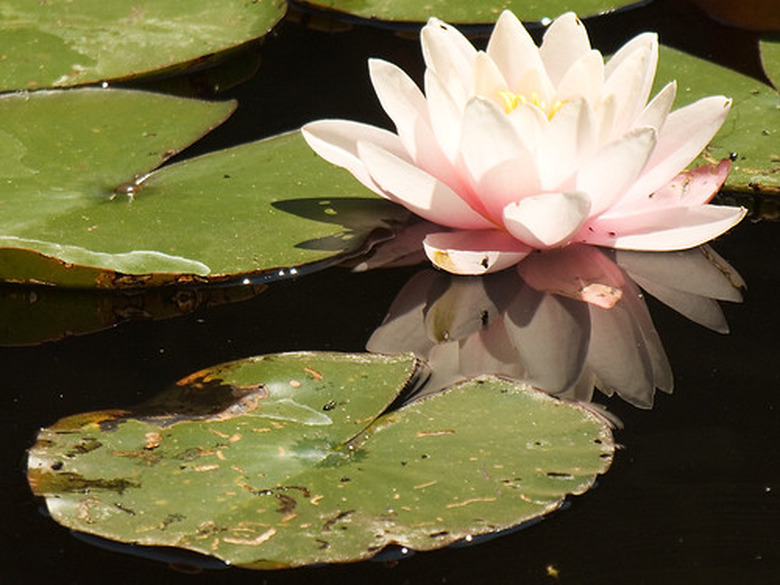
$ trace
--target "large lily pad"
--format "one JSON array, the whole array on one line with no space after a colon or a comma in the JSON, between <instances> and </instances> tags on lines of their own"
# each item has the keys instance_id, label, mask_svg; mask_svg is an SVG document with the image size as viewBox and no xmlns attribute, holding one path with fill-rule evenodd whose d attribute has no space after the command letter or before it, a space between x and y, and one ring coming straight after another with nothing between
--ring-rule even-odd
<instances>
[{"instance_id":1,"label":"large lily pad","mask_svg":"<svg viewBox=\"0 0 780 585\"><path fill-rule=\"evenodd\" d=\"M676 108L709 95L725 95L733 99L732 109L724 125L695 164L703 164L732 156L735 160L725 186L726 190L742 192L780 193L780 96L774 88L734 71L667 47L662 47L655 87L656 92L670 80L677 79L678 85Z\"/></svg>"},{"instance_id":2,"label":"large lily pad","mask_svg":"<svg viewBox=\"0 0 780 585\"><path fill-rule=\"evenodd\" d=\"M581 18L611 11L642 2L621 0L453 0L433 0L421 3L415 0L305 0L297 3L307 6L345 13L352 16L375 21L426 22L430 17L435 16L450 23L481 24L494 23L499 13L506 9L513 11L520 19L527 21L540 21L546 18L554 18L567 11L575 11Z\"/></svg>"},{"instance_id":3,"label":"large lily pad","mask_svg":"<svg viewBox=\"0 0 780 585\"><path fill-rule=\"evenodd\" d=\"M185 548L245 567L272 568L367 559L390 543L425 551L474 535L499 531L557 509L567 494L583 493L609 466L614 448L609 427L591 412L520 384L494 378L477 379L382 415L381 413L418 374L418 362L409 355L392 356L304 353L272 355L237 362L194 374L154 401L130 411L105 411L69 417L42 431L29 457L29 481L36 494L46 497L51 516L68 527L118 541Z\"/></svg>"},{"instance_id":4,"label":"large lily pad","mask_svg":"<svg viewBox=\"0 0 780 585\"><path fill-rule=\"evenodd\" d=\"M0 96L0 202L0 280L19 282L38 282L71 286L121 287L219 279L240 273L276 272L280 269L324 261L359 248L368 232L407 215L402 209L368 194L351 178L315 156L297 133L246 145L178 163L147 176L156 165L224 119L234 106L230 103L214 104L126 90L83 89Z\"/></svg>"},{"instance_id":5,"label":"large lily pad","mask_svg":"<svg viewBox=\"0 0 780 585\"><path fill-rule=\"evenodd\" d=\"M3 0L0 4L0 55L3 65L0 69L0 90L71 86L109 79L124 78L193 61L237 46L267 33L285 15L286 3L282 0L260 0L249 2L242 0L188 0L184 2L160 0L140 4L131 0L51 0L44 2L21 0Z\"/></svg>"},{"instance_id":6,"label":"large lily pad","mask_svg":"<svg viewBox=\"0 0 780 585\"><path fill-rule=\"evenodd\" d=\"M763 68L767 76L772 82L776 88L780 88L780 35L775 35L761 40L759 44L762 63Z\"/></svg>"}]
</instances>

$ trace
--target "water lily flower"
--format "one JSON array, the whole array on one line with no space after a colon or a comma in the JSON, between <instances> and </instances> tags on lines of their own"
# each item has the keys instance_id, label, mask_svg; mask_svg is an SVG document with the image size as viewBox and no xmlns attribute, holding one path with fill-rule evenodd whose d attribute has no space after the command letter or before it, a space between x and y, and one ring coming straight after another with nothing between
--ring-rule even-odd
<instances>
[{"instance_id":1,"label":"water lily flower","mask_svg":"<svg viewBox=\"0 0 780 585\"><path fill-rule=\"evenodd\" d=\"M519 262L533 250L556 248L579 242L621 249L652 251L689 249L720 235L744 218L745 209L707 204L721 186L730 169L729 161L685 171L723 124L732 102L723 96L708 97L670 113L677 86L672 81L648 102L658 60L658 43L655 33L639 34L606 61L591 45L583 25L573 13L563 14L549 26L538 48L514 14L505 10L498 20L485 51L479 51L456 29L433 17L422 30L421 41L426 66L424 92L397 66L377 58L369 61L371 81L383 107L394 123L398 134L377 127L346 120L321 120L303 126L303 137L321 157L350 171L365 186L442 228L424 238L425 253L434 264L456 274L479 274L501 270Z\"/></svg>"}]
</instances>

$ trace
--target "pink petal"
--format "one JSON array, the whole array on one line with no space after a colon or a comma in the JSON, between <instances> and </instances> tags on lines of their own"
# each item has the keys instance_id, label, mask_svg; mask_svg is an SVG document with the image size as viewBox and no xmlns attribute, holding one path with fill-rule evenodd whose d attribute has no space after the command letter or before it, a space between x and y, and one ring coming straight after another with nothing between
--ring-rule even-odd
<instances>
[{"instance_id":1,"label":"pink petal","mask_svg":"<svg viewBox=\"0 0 780 585\"><path fill-rule=\"evenodd\" d=\"M665 185L695 159L721 127L729 111L731 101L721 96L712 96L700 100L690 105L672 112L667 118L659 133L657 146L642 175L626 195L623 201L634 201L656 191Z\"/></svg>"},{"instance_id":2,"label":"pink petal","mask_svg":"<svg viewBox=\"0 0 780 585\"><path fill-rule=\"evenodd\" d=\"M601 150L581 167L577 175L576 189L589 195L591 202L590 214L596 216L611 207L626 191L634 182L644 167L656 144L656 131L652 128L643 128L630 132Z\"/></svg>"},{"instance_id":3,"label":"pink petal","mask_svg":"<svg viewBox=\"0 0 780 585\"><path fill-rule=\"evenodd\" d=\"M411 163L386 150L369 143L360 142L358 146L358 153L371 177L382 190L388 198L399 203L417 215L437 224L462 229L483 229L495 226L478 213L445 183Z\"/></svg>"},{"instance_id":4,"label":"pink petal","mask_svg":"<svg viewBox=\"0 0 780 585\"><path fill-rule=\"evenodd\" d=\"M531 187L536 187L538 183L535 162L526 149L511 120L492 101L482 98L475 98L468 105L464 113L460 151L463 164L475 187L475 192L491 217L499 220L505 205L519 199Z\"/></svg>"},{"instance_id":5,"label":"pink petal","mask_svg":"<svg viewBox=\"0 0 780 585\"><path fill-rule=\"evenodd\" d=\"M585 27L573 12L568 12L555 19L544 34L543 41L539 51L552 84L557 86L571 66L583 55L590 51L591 47Z\"/></svg>"},{"instance_id":6,"label":"pink petal","mask_svg":"<svg viewBox=\"0 0 780 585\"><path fill-rule=\"evenodd\" d=\"M401 158L408 159L405 149L396 135L386 130L365 124L346 120L320 120L304 125L301 131L304 138L311 148L321 157L331 163L346 169L359 181L368 188L381 195L385 195L381 188L373 181L358 154L357 142L373 143Z\"/></svg>"},{"instance_id":7,"label":"pink petal","mask_svg":"<svg viewBox=\"0 0 780 585\"><path fill-rule=\"evenodd\" d=\"M663 207L683 205L687 206L707 204L719 190L725 181L730 171L732 161L725 159L715 166L704 165L682 173L677 176L668 184L649 196L642 202L637 202L633 209L641 207L657 209Z\"/></svg>"},{"instance_id":8,"label":"pink petal","mask_svg":"<svg viewBox=\"0 0 780 585\"><path fill-rule=\"evenodd\" d=\"M531 249L504 232L496 230L473 230L467 231L440 232L428 235L423 242L427 256L436 266L454 274L477 275L500 271L517 263L530 253Z\"/></svg>"},{"instance_id":9,"label":"pink petal","mask_svg":"<svg viewBox=\"0 0 780 585\"><path fill-rule=\"evenodd\" d=\"M705 205L701 206L667 208L631 214L619 214L604 215L588 223L578 236L584 242L621 249L655 251L667 251L691 248L702 244L720 235L738 223L746 215L747 209L727 206Z\"/></svg>"},{"instance_id":10,"label":"pink petal","mask_svg":"<svg viewBox=\"0 0 780 585\"><path fill-rule=\"evenodd\" d=\"M578 192L568 192L566 193L547 193L526 198L517 203L510 204L504 209L503 216L505 227L516 238L535 248L544 249L568 243L587 219L591 201L586 194Z\"/></svg>"}]
</instances>

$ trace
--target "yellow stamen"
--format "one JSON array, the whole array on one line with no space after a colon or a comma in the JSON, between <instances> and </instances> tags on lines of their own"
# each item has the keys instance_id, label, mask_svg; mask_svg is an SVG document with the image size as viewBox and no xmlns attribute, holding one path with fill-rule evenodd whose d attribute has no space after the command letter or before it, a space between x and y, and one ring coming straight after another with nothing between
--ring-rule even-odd
<instances>
[{"instance_id":1,"label":"yellow stamen","mask_svg":"<svg viewBox=\"0 0 780 585\"><path fill-rule=\"evenodd\" d=\"M507 91L501 91L498 95L503 99L506 113L509 114L521 105L532 105L537 107L543 111L550 121L563 105L566 101L557 100L548 107L547 103L541 99L537 92L531 92L529 99L522 95Z\"/></svg>"}]
</instances>

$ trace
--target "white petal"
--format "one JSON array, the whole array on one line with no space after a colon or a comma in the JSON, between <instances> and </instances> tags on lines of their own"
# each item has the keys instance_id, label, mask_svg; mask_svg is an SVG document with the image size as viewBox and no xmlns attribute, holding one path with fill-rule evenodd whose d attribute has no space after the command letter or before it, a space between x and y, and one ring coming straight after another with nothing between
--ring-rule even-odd
<instances>
[{"instance_id":1,"label":"white petal","mask_svg":"<svg viewBox=\"0 0 780 585\"><path fill-rule=\"evenodd\" d=\"M504 232L496 230L473 230L465 231L442 232L428 235L423 242L428 258L437 266L453 274L476 275L500 271L517 263L530 253L531 249Z\"/></svg>"},{"instance_id":2,"label":"white petal","mask_svg":"<svg viewBox=\"0 0 780 585\"><path fill-rule=\"evenodd\" d=\"M578 192L568 192L566 193L548 193L526 198L517 203L508 205L504 210L504 225L513 236L535 248L544 249L568 243L587 219L591 201L586 194Z\"/></svg>"},{"instance_id":3,"label":"white petal","mask_svg":"<svg viewBox=\"0 0 780 585\"><path fill-rule=\"evenodd\" d=\"M372 83L382 106L395 124L400 139L409 155L416 165L446 182L451 182L454 178L452 165L442 152L433 133L428 115L427 103L421 91L403 70L388 62L372 58L369 62L369 69Z\"/></svg>"},{"instance_id":4,"label":"white petal","mask_svg":"<svg viewBox=\"0 0 780 585\"><path fill-rule=\"evenodd\" d=\"M604 96L615 96L616 112L613 127L613 137L621 134L633 126L636 119L641 113L646 105L650 88L647 84L648 69L653 65L654 54L650 49L644 50L640 48L629 55L612 73L604 82Z\"/></svg>"},{"instance_id":5,"label":"white petal","mask_svg":"<svg viewBox=\"0 0 780 585\"><path fill-rule=\"evenodd\" d=\"M658 130L663 126L675 99L677 86L675 80L667 84L649 103L634 123L634 127L650 126Z\"/></svg>"},{"instance_id":6,"label":"white petal","mask_svg":"<svg viewBox=\"0 0 780 585\"><path fill-rule=\"evenodd\" d=\"M535 72L536 86L532 89L545 96L552 95L554 90L547 76L538 48L522 24L512 12L505 11L500 15L488 44L487 53L496 64L509 85L510 89L516 93L524 93L520 86L520 81L531 70Z\"/></svg>"},{"instance_id":7,"label":"white petal","mask_svg":"<svg viewBox=\"0 0 780 585\"><path fill-rule=\"evenodd\" d=\"M657 145L642 175L627 194L627 199L640 198L654 192L664 186L694 160L719 130L726 118L732 101L722 96L711 96L670 113L659 133Z\"/></svg>"},{"instance_id":8,"label":"white petal","mask_svg":"<svg viewBox=\"0 0 780 585\"><path fill-rule=\"evenodd\" d=\"M591 50L580 57L568 70L558 85L556 92L556 99L562 101L583 98L594 106L600 102L604 83L604 70L603 57L599 51Z\"/></svg>"},{"instance_id":9,"label":"white petal","mask_svg":"<svg viewBox=\"0 0 780 585\"><path fill-rule=\"evenodd\" d=\"M645 63L645 68L643 69L644 79L640 93L643 96L642 101L643 105L647 100L651 92L657 66L658 58L658 37L656 33L643 33L632 39L617 51L609 60L605 66L605 77L609 79L622 64L624 60L628 58L637 51L643 52L649 55L649 59Z\"/></svg>"},{"instance_id":10,"label":"white petal","mask_svg":"<svg viewBox=\"0 0 780 585\"><path fill-rule=\"evenodd\" d=\"M592 111L587 103L583 99L566 102L555 115L544 130L538 144L537 157L542 185L545 190L566 190L572 186L566 184L565 182L579 166L583 158L592 154L596 143L595 124Z\"/></svg>"},{"instance_id":11,"label":"white petal","mask_svg":"<svg viewBox=\"0 0 780 585\"><path fill-rule=\"evenodd\" d=\"M475 185L479 183L486 172L506 161L530 157L512 121L492 101L482 98L476 98L468 104L464 113L461 139L460 152L465 169L472 178ZM491 204L483 196L482 200L485 205ZM510 190L514 185L507 185Z\"/></svg>"},{"instance_id":12,"label":"white petal","mask_svg":"<svg viewBox=\"0 0 780 585\"><path fill-rule=\"evenodd\" d=\"M592 49L584 26L574 13L570 12L559 16L548 28L544 35L543 41L539 51L552 84L557 86L571 65L583 55Z\"/></svg>"},{"instance_id":13,"label":"white petal","mask_svg":"<svg viewBox=\"0 0 780 585\"><path fill-rule=\"evenodd\" d=\"M421 44L426 65L436 73L447 88L449 93L460 103L464 103L473 92L474 61L476 56L476 50L471 44L458 30L436 18L431 18L421 31Z\"/></svg>"},{"instance_id":14,"label":"white petal","mask_svg":"<svg viewBox=\"0 0 780 585\"><path fill-rule=\"evenodd\" d=\"M667 251L691 248L707 242L723 233L741 221L747 212L744 208L710 205L670 208L629 215L604 215L590 222L581 232L582 240L589 243L621 249L655 251Z\"/></svg>"},{"instance_id":15,"label":"white petal","mask_svg":"<svg viewBox=\"0 0 780 585\"><path fill-rule=\"evenodd\" d=\"M365 124L346 120L320 120L303 126L302 135L311 148L324 159L351 172L361 183L376 193L384 195L383 191L371 178L363 162L358 155L357 143L360 141L373 143L403 159L408 160L408 156L403 147L398 136L386 130Z\"/></svg>"},{"instance_id":16,"label":"white petal","mask_svg":"<svg viewBox=\"0 0 780 585\"><path fill-rule=\"evenodd\" d=\"M590 215L596 216L613 205L633 183L644 167L650 156L656 143L656 131L650 127L634 130L602 149L582 166L578 172L576 190L588 193L591 201Z\"/></svg>"},{"instance_id":17,"label":"white petal","mask_svg":"<svg viewBox=\"0 0 780 585\"><path fill-rule=\"evenodd\" d=\"M495 226L474 210L455 192L443 182L413 164L402 159L388 151L369 143L358 143L359 155L371 177L390 199L399 203L414 213L432 222L445 226L464 229L483 229Z\"/></svg>"},{"instance_id":18,"label":"white petal","mask_svg":"<svg viewBox=\"0 0 780 585\"><path fill-rule=\"evenodd\" d=\"M440 148L448 159L454 163L457 156L460 139L462 113L465 103L458 105L439 78L430 68L425 71L425 87L428 109L432 128Z\"/></svg>"},{"instance_id":19,"label":"white petal","mask_svg":"<svg viewBox=\"0 0 780 585\"><path fill-rule=\"evenodd\" d=\"M475 193L483 203L487 216L493 219L500 225L503 221L503 210L507 205L517 202L530 195L538 194L541 189L535 159L529 155L506 160L483 172L475 186Z\"/></svg>"},{"instance_id":20,"label":"white petal","mask_svg":"<svg viewBox=\"0 0 780 585\"><path fill-rule=\"evenodd\" d=\"M499 69L490 57L485 53L481 51L477 53L475 61L475 68L474 91L475 95L489 99L499 106L503 106L503 99L499 94L508 90L507 83Z\"/></svg>"}]
</instances>

